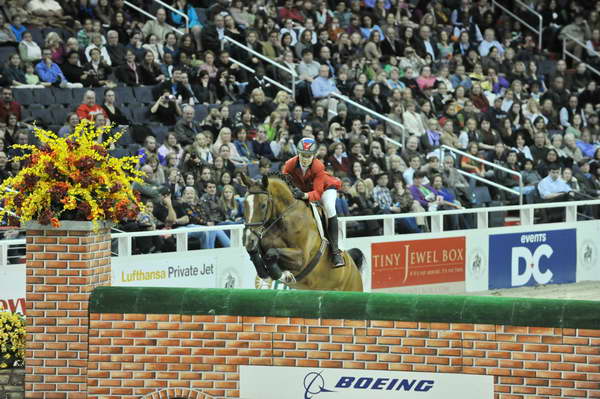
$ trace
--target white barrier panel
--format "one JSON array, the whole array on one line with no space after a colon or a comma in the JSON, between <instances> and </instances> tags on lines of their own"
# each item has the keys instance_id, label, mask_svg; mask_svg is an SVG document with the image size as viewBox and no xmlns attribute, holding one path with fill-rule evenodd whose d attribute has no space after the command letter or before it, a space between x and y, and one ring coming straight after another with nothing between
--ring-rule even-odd
<instances>
[{"instance_id":1,"label":"white barrier panel","mask_svg":"<svg viewBox=\"0 0 600 399\"><path fill-rule=\"evenodd\" d=\"M0 308L4 311L18 312L25 315L25 298L26 286L25 280L26 276L25 269L25 264L18 264L16 265L8 265L0 268L0 287Z\"/></svg>"},{"instance_id":2,"label":"white barrier panel","mask_svg":"<svg viewBox=\"0 0 600 399\"><path fill-rule=\"evenodd\" d=\"M399 398L446 399L450 398L473 399L492 399L494 395L494 376L444 373L428 373L363 370L320 368L253 366L240 366L240 399L281 399L283 391L286 398L325 399L357 399L372 398L376 399Z\"/></svg>"},{"instance_id":3,"label":"white barrier panel","mask_svg":"<svg viewBox=\"0 0 600 399\"><path fill-rule=\"evenodd\" d=\"M600 245L597 240L600 235L600 220L525 226L514 226L427 234L427 238L422 234L366 237L345 239L343 243L345 249L356 247L364 252L363 278L365 291L385 291L419 293L449 293L472 292L549 284L560 284L594 280L600 280Z\"/></svg>"},{"instance_id":4,"label":"white barrier panel","mask_svg":"<svg viewBox=\"0 0 600 399\"><path fill-rule=\"evenodd\" d=\"M112 258L112 286L163 287L196 288L254 288L256 272L246 251L240 248L222 248L209 250L195 250L186 252L139 255Z\"/></svg>"}]
</instances>

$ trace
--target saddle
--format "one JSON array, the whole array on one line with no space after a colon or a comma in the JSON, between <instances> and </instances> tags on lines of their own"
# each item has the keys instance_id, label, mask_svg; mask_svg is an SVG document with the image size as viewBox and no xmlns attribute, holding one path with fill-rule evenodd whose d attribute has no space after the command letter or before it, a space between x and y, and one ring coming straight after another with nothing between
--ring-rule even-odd
<instances>
[{"instance_id":1,"label":"saddle","mask_svg":"<svg viewBox=\"0 0 600 399\"><path fill-rule=\"evenodd\" d=\"M327 225L327 219L323 208L319 202L307 201L317 225L317 228L321 239L328 242L328 238L325 233Z\"/></svg>"}]
</instances>

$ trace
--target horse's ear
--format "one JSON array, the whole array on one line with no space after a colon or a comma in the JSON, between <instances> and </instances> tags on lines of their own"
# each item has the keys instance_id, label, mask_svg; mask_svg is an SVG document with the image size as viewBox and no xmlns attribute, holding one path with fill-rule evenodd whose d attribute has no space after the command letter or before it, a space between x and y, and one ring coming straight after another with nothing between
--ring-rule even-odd
<instances>
[{"instance_id":1,"label":"horse's ear","mask_svg":"<svg viewBox=\"0 0 600 399\"><path fill-rule=\"evenodd\" d=\"M243 184L247 187L251 187L252 183L253 183L251 179L244 173L240 173L240 177Z\"/></svg>"},{"instance_id":2,"label":"horse's ear","mask_svg":"<svg viewBox=\"0 0 600 399\"><path fill-rule=\"evenodd\" d=\"M264 175L262 178L262 185L265 190L267 189L269 183L268 176Z\"/></svg>"}]
</instances>

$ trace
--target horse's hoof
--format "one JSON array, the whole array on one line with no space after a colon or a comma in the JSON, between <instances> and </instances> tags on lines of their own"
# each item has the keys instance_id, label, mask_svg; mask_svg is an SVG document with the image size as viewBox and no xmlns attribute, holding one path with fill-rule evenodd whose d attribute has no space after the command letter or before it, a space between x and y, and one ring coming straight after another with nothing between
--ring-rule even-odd
<instances>
[{"instance_id":1,"label":"horse's hoof","mask_svg":"<svg viewBox=\"0 0 600 399\"><path fill-rule=\"evenodd\" d=\"M258 279L256 287L258 289L271 289L272 281L269 277L268 279Z\"/></svg>"},{"instance_id":2,"label":"horse's hoof","mask_svg":"<svg viewBox=\"0 0 600 399\"><path fill-rule=\"evenodd\" d=\"M282 272L282 275L279 280L280 281L286 284L296 284L296 280L294 276L291 272L286 270Z\"/></svg>"}]
</instances>

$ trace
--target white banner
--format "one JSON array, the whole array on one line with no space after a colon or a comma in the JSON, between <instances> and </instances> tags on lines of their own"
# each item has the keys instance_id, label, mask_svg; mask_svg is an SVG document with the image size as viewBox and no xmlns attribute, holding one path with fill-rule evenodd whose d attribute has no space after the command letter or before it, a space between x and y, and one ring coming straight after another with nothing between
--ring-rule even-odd
<instances>
[{"instance_id":1,"label":"white banner","mask_svg":"<svg viewBox=\"0 0 600 399\"><path fill-rule=\"evenodd\" d=\"M0 310L15 312L25 314L25 300L26 284L25 280L26 276L25 269L25 264L18 264L14 265L7 265L0 268Z\"/></svg>"},{"instance_id":2,"label":"white banner","mask_svg":"<svg viewBox=\"0 0 600 399\"><path fill-rule=\"evenodd\" d=\"M367 398L382 399L390 398L419 399L445 399L450 398L473 399L494 399L494 381L493 376L441 373L423 373L345 369L255 366L240 366L240 399L247 399L313 399L363 399Z\"/></svg>"},{"instance_id":3,"label":"white banner","mask_svg":"<svg viewBox=\"0 0 600 399\"><path fill-rule=\"evenodd\" d=\"M112 268L112 286L161 287L200 288L254 288L255 269L252 265L245 250L239 249L216 249L214 250L198 250L186 252L139 255L124 257L115 257L111 258Z\"/></svg>"}]
</instances>

